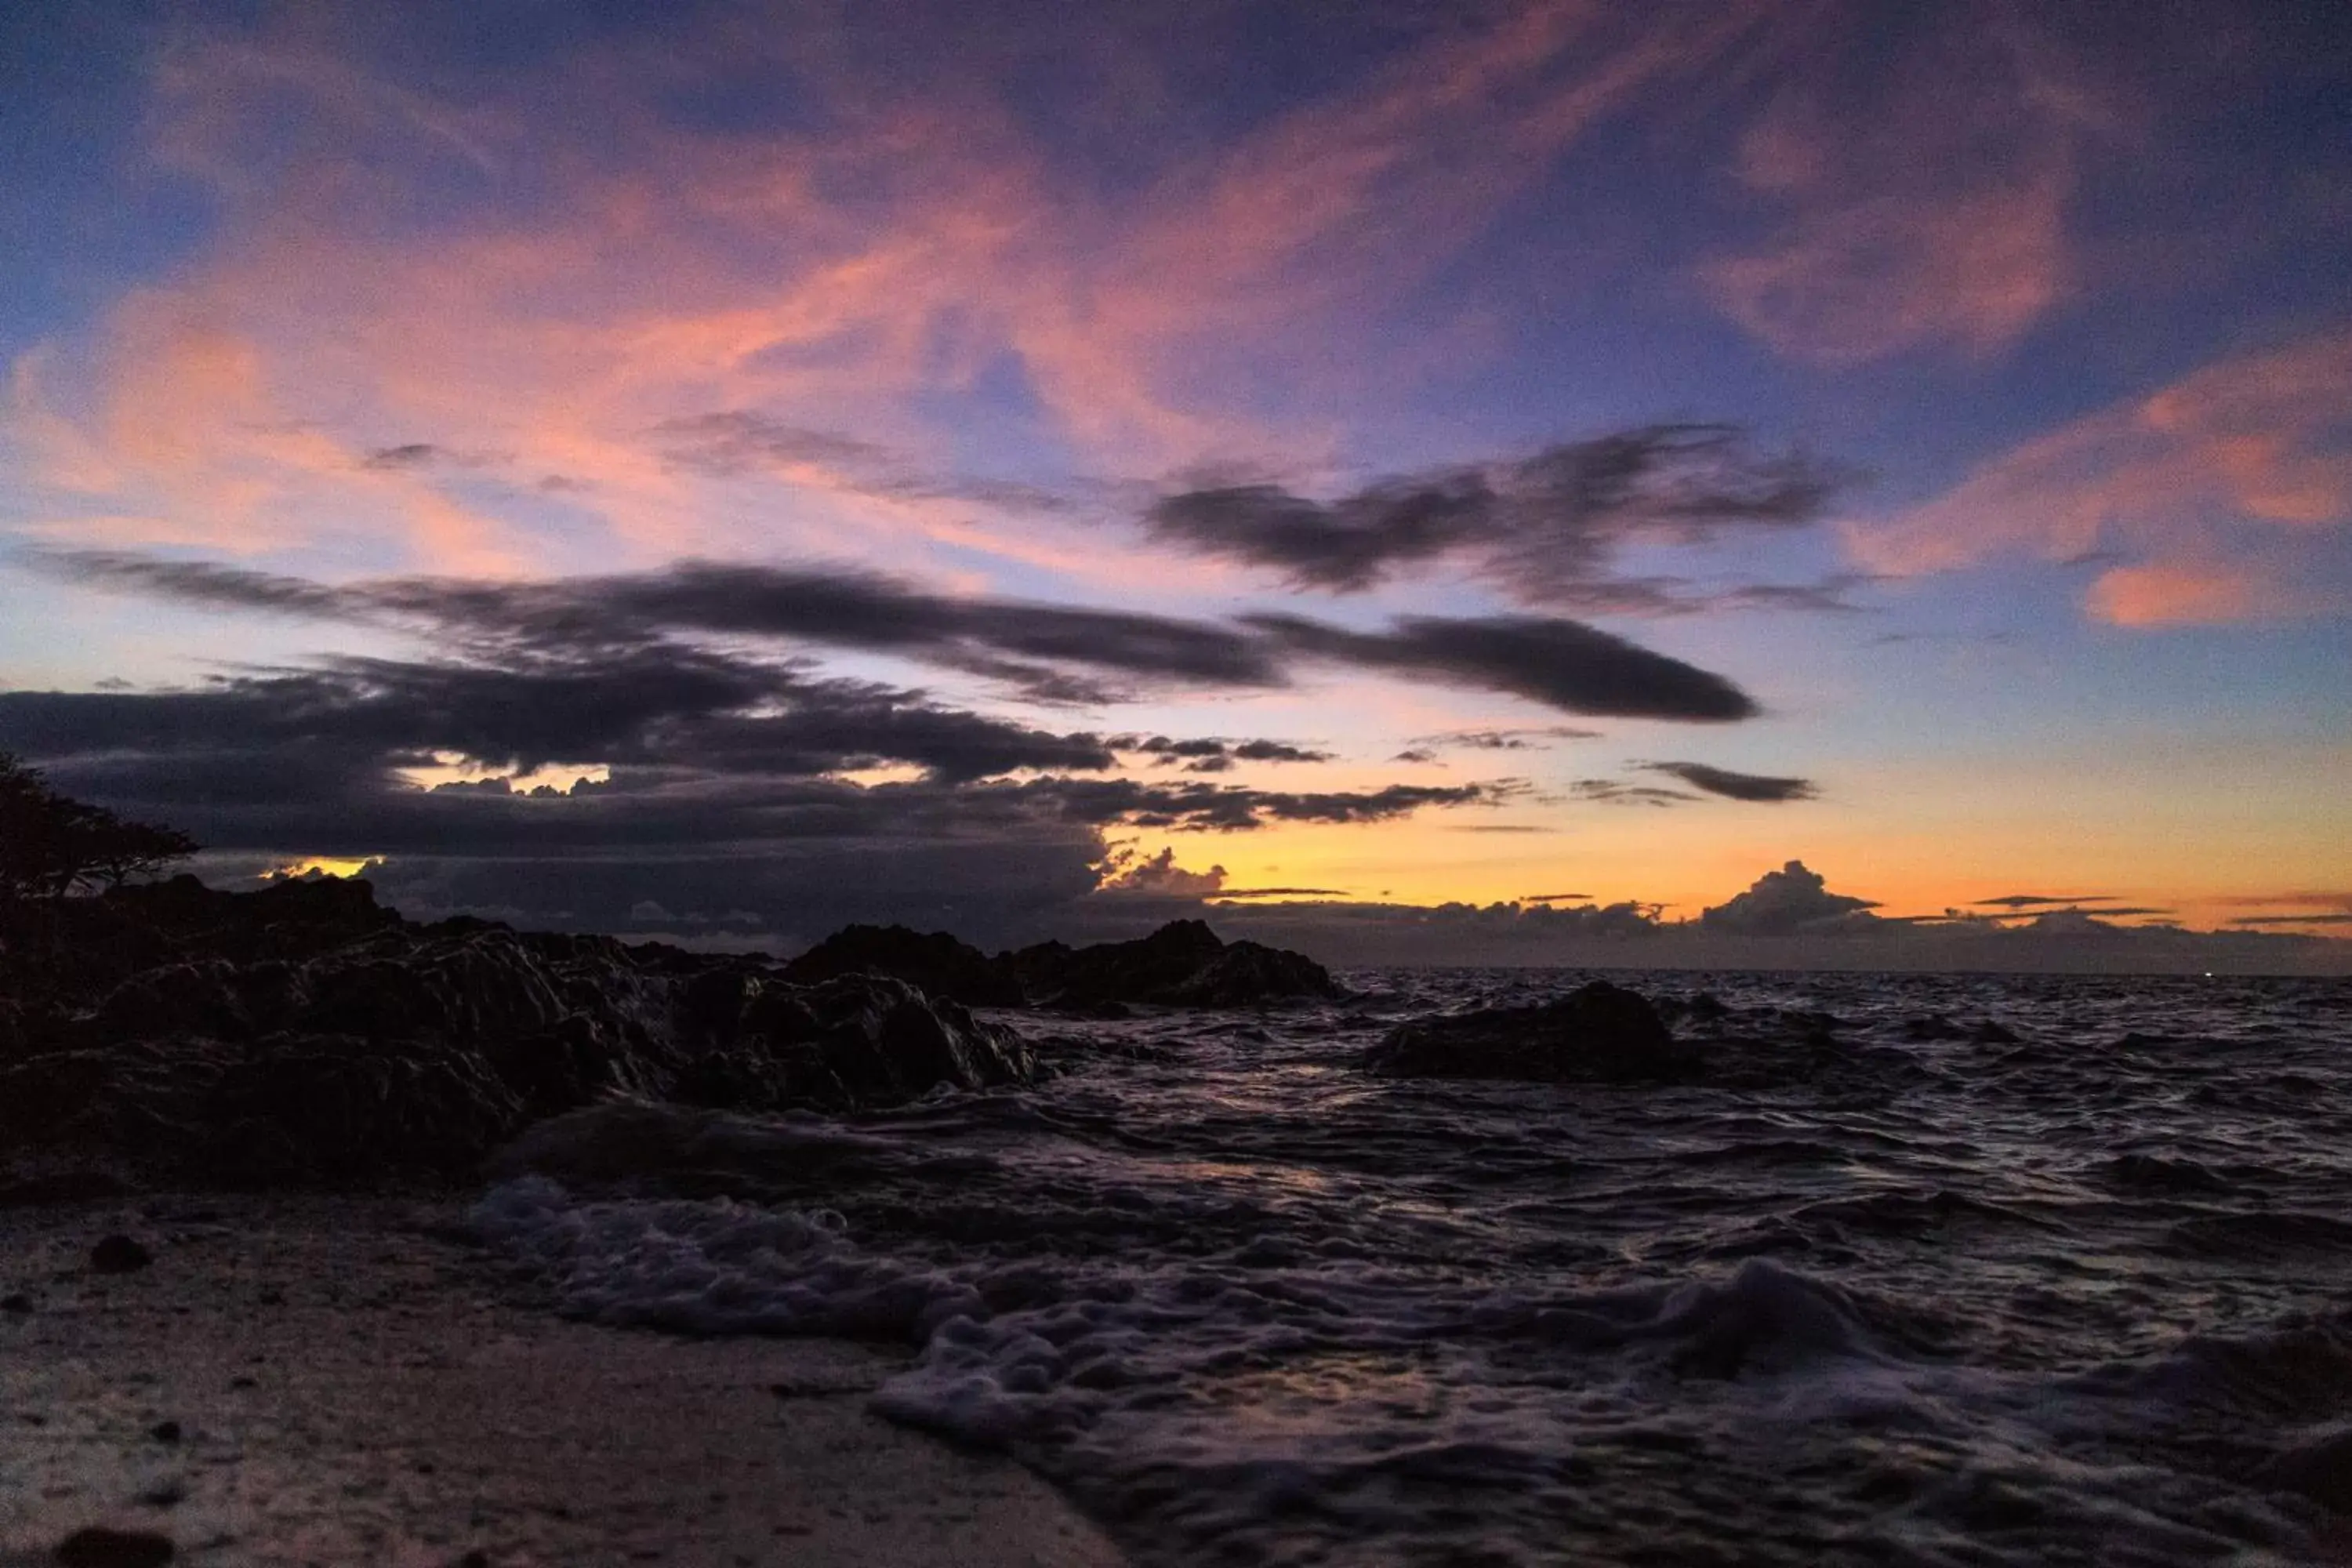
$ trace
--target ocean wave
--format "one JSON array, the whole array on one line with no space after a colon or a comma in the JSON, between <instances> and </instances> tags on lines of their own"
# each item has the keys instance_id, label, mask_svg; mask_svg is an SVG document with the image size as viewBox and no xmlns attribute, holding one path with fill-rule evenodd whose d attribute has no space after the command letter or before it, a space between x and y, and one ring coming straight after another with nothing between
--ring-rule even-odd
<instances>
[{"instance_id":1,"label":"ocean wave","mask_svg":"<svg viewBox=\"0 0 2352 1568\"><path fill-rule=\"evenodd\" d=\"M1049 1080L849 1117L731 1115L617 1101L543 1124L511 1151L476 1215L484 1236L579 1316L692 1333L832 1333L902 1342L913 1358L874 1397L890 1418L1020 1455L1104 1521L1140 1563L1911 1563L2024 1564L2298 1562L2319 1554L2352 1474L2352 1226L2341 1034L2314 1029L2292 989L2275 1015L2306 1021L2244 1049L2203 1052L2186 1037L2221 1029L2196 995L2098 984L1954 982L1707 977L1734 1021L1830 1014L1855 1039L1893 1038L1917 1016L2008 1020L2040 1060L1971 1076L2010 1047L1971 1038L1869 1048L1947 1053L1931 1072L1637 1090L1370 1080L1353 1067L1393 1005L1542 996L1544 980L1403 978L1377 998L1269 1019L1145 1016L1085 1025ZM2169 1010L2179 1042L2112 1047ZM2283 1075L2324 1084L2290 1103L2270 1096Z\"/></svg>"}]
</instances>

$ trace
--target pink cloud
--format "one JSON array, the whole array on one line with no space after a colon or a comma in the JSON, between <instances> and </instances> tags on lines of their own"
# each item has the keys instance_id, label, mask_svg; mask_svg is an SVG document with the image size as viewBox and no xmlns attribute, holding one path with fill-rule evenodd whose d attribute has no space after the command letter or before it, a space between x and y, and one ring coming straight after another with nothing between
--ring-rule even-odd
<instances>
[{"instance_id":1,"label":"pink cloud","mask_svg":"<svg viewBox=\"0 0 2352 1568\"><path fill-rule=\"evenodd\" d=\"M2063 561L2115 550L2135 558L2106 572L2093 585L2087 605L2095 616L2128 626L2221 621L2316 611L2329 600L2301 565L2318 542L2352 526L2352 331L2337 331L2272 351L2232 357L2195 372L2157 392L2066 425L1986 464L1947 494L1889 518L1848 526L1849 545L1867 568L1898 576L1950 569L2009 554Z\"/></svg>"},{"instance_id":2,"label":"pink cloud","mask_svg":"<svg viewBox=\"0 0 2352 1568\"><path fill-rule=\"evenodd\" d=\"M1718 309L1780 353L1834 367L1854 366L1912 350L1939 347L1982 358L2009 346L2067 297L2080 282L2064 221L2086 148L2120 133L2122 118L2043 43L2017 26L1986 28L1973 19L1937 30L1861 93L1833 77L1842 63L1834 50L1820 50L1811 81L1801 72L1742 137L1732 172L1780 221L1750 247L1704 263L1697 278ZM1855 25L1857 39L1877 32Z\"/></svg>"},{"instance_id":3,"label":"pink cloud","mask_svg":"<svg viewBox=\"0 0 2352 1568\"><path fill-rule=\"evenodd\" d=\"M2220 624L2249 618L2261 611L2269 597L2264 583L2243 570L2212 563L2168 563L2107 569L2095 580L2086 595L2085 605L2096 617L2119 626L2140 626Z\"/></svg>"},{"instance_id":4,"label":"pink cloud","mask_svg":"<svg viewBox=\"0 0 2352 1568\"><path fill-rule=\"evenodd\" d=\"M562 81L516 84L513 101L447 103L374 79L312 30L266 44L200 42L167 58L158 80L158 156L213 182L223 205L223 243L185 274L119 305L99 336L20 373L13 426L60 485L58 514L159 519L159 537L242 552L309 548L420 568L487 570L709 551L904 552L935 544L1080 572L1101 563L1056 527L950 496L884 492L822 453L733 480L677 470L647 433L677 415L746 408L949 463L961 436L921 407L1013 363L1042 410L1022 439L1085 470L1145 476L1210 455L1327 452L1332 437L1309 416L1238 411L1231 387L1378 357L1367 315L1446 261L1596 121L1727 47L1764 12L1733 5L1706 18L1633 16L1584 0L1550 0L1446 37L1369 82L1278 118L1237 143L1171 161L1139 195L1114 196L1059 174L1009 116L969 91L932 102L851 84L842 127L760 138L698 138L665 124L651 102L663 63L586 55ZM371 451L401 443L503 454L500 465L371 467ZM571 138L550 103L596 102L608 138ZM549 476L569 488L561 521L495 499L499 485L544 500ZM310 132L291 149L269 139L292 116Z\"/></svg>"}]
</instances>

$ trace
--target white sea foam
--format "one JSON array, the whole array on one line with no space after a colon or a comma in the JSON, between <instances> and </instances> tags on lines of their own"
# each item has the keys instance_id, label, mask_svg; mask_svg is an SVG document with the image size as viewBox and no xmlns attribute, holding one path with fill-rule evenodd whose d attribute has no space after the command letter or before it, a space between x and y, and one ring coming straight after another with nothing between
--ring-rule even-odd
<instances>
[{"instance_id":1,"label":"white sea foam","mask_svg":"<svg viewBox=\"0 0 2352 1568\"><path fill-rule=\"evenodd\" d=\"M1028 1096L949 1099L848 1126L619 1108L542 1140L549 1168L593 1172L604 1191L524 1173L491 1190L477 1215L485 1236L544 1275L573 1313L683 1331L889 1335L919 1352L876 1398L892 1418L1019 1452L1114 1524L1139 1561L1347 1564L1659 1561L2151 1563L2294 1561L2311 1551L2345 1469L2340 1418L2352 1405L2352 1261L2294 1215L2352 1207L2352 1108L2329 1039L2220 1052L2137 1044L2104 1065L2033 1024L2063 1016L2080 1040L2119 1038L2150 1001L2091 985L1889 984L1831 982L1829 995L1714 982L1733 1005L1835 1012L1898 1072L1861 1056L1781 1089L1585 1092L1362 1081L1348 1052L1381 1020L1327 1016L1254 1040L1213 1019L1124 1025L1131 1045ZM2030 1043L1900 1040L1905 1016L1986 1009L1990 996ZM2116 1179L2196 1165L2197 1183ZM634 1167L637 1196L609 1184Z\"/></svg>"}]
</instances>

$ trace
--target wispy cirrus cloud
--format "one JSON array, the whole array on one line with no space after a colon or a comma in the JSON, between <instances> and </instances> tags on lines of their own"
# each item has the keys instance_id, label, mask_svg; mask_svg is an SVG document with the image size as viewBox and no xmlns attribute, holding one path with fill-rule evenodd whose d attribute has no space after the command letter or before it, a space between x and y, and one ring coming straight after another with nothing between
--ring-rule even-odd
<instances>
[{"instance_id":1,"label":"wispy cirrus cloud","mask_svg":"<svg viewBox=\"0 0 2352 1568\"><path fill-rule=\"evenodd\" d=\"M1645 762L1635 765L1644 771L1667 774L1692 787L1716 796L1748 803L1780 804L1815 798L1819 791L1813 781L1801 777L1750 774L1698 762Z\"/></svg>"},{"instance_id":2,"label":"wispy cirrus cloud","mask_svg":"<svg viewBox=\"0 0 2352 1568\"><path fill-rule=\"evenodd\" d=\"M845 527L1034 553L1018 519L975 532L971 503L1012 503L1033 522L1062 500L1031 476L943 460L992 377L1013 388L986 416L1026 456L1076 453L1094 472L1155 473L1214 454L1326 448L1330 431L1234 405L1230 378L1309 362L1286 348L1345 328L1369 296L1400 298L1467 245L1594 124L1726 49L1755 26L1744 5L1638 16L1568 0L1479 7L1318 94L1210 137L1129 138L1129 149L1163 148L1114 182L1079 176L1087 144L1044 124L973 59L1002 41L908 22L903 47L877 51L787 16L687 19L657 34L595 27L508 72L424 69L355 14L294 28L188 26L171 34L154 75L154 154L217 203L217 244L20 377L16 429L40 447L58 510L149 520L147 537L248 553L313 545L437 571L549 564L583 548L667 555L799 529L803 548ZM571 511L551 515L494 505L427 452L509 451L518 476L561 476ZM708 487L754 460L802 498L806 521L746 529ZM681 110L694 83L744 79L772 78L757 134ZM1071 24L1142 74L1172 68L1111 22ZM1149 118L1144 100L1104 89L1087 113Z\"/></svg>"},{"instance_id":3,"label":"wispy cirrus cloud","mask_svg":"<svg viewBox=\"0 0 2352 1568\"><path fill-rule=\"evenodd\" d=\"M1980 358L2010 347L2082 282L2066 220L2090 149L2122 136L2127 116L2043 28L2014 13L1995 19L1941 13L1864 73L1854 69L1862 49L1884 47L1885 36L1851 7L1843 28L1825 30L1813 68L1795 71L1740 140L1731 171L1757 205L1777 216L1752 246L1717 256L1697 269L1702 285L1728 317L1784 354L1833 367L1851 367L1916 349L1941 348Z\"/></svg>"},{"instance_id":4,"label":"wispy cirrus cloud","mask_svg":"<svg viewBox=\"0 0 2352 1568\"><path fill-rule=\"evenodd\" d=\"M2114 553L2086 590L2085 607L2097 618L2127 626L2212 624L2337 608L2347 585L2304 569L2315 545L2352 525L2352 333L2340 331L2216 362L2158 390L2073 422L1989 462L1946 494L1894 516L1847 525L1853 551L1874 571L1904 575L1957 568L2004 555L2088 562Z\"/></svg>"},{"instance_id":5,"label":"wispy cirrus cloud","mask_svg":"<svg viewBox=\"0 0 2352 1568\"><path fill-rule=\"evenodd\" d=\"M1551 725L1546 726L1503 728L1479 728L1442 731L1411 737L1408 744L1423 748L1462 748L1485 751L1522 751L1540 748L1547 742L1560 740L1587 740L1599 738L1601 732L1574 726Z\"/></svg>"}]
</instances>

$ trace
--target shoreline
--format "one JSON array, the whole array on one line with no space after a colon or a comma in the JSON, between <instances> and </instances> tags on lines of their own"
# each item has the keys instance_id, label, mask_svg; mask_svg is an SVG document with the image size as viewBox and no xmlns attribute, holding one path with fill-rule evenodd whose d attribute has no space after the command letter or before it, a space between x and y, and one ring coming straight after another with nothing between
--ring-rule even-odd
<instances>
[{"instance_id":1,"label":"shoreline","mask_svg":"<svg viewBox=\"0 0 2352 1568\"><path fill-rule=\"evenodd\" d=\"M1007 1457L965 1452L871 1415L866 1397L901 1361L873 1347L830 1340L684 1339L562 1320L485 1257L462 1229L468 1200L190 1194L31 1205L0 1210L0 1568L51 1564L58 1543L85 1526L158 1533L173 1542L174 1564L367 1563L396 1568L656 1563L697 1568L772 1563L1017 1568L1118 1568L1125 1560L1068 1502ZM98 1271L90 1249L112 1233L139 1240L153 1261L124 1273Z\"/></svg>"}]
</instances>

